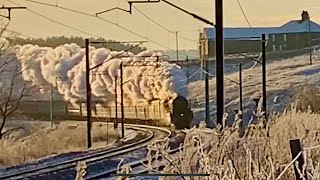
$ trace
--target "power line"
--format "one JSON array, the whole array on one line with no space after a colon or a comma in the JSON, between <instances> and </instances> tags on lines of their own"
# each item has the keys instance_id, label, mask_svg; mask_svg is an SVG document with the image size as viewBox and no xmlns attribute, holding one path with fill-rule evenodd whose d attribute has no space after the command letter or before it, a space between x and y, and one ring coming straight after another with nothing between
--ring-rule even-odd
<instances>
[{"instance_id":1,"label":"power line","mask_svg":"<svg viewBox=\"0 0 320 180\"><path fill-rule=\"evenodd\" d=\"M151 42L153 42L153 43L165 48L170 49L168 50L173 50L173 49L169 47L159 43L149 38L139 34L125 27L118 24L116 24L108 20L101 17L96 17L99 19L105 22L107 22L119 27L120 28L129 32L135 35L145 39Z\"/></svg>"},{"instance_id":2,"label":"power line","mask_svg":"<svg viewBox=\"0 0 320 180\"><path fill-rule=\"evenodd\" d=\"M198 43L198 41L194 39L192 39L179 35L178 35L180 38L186 40Z\"/></svg>"},{"instance_id":3,"label":"power line","mask_svg":"<svg viewBox=\"0 0 320 180\"><path fill-rule=\"evenodd\" d=\"M163 29L169 32L170 33L175 34L175 31L173 31L167 28L151 18L144 13L139 9L133 5L132 5L134 9L135 9L146 18L154 23ZM177 35L181 38L189 41L195 42L199 42L196 40L190 39L180 35Z\"/></svg>"},{"instance_id":4,"label":"power line","mask_svg":"<svg viewBox=\"0 0 320 180\"><path fill-rule=\"evenodd\" d=\"M50 21L60 25L66 27L75 31L81 32L81 33L96 37L101 38L101 36L84 31L81 30L68 25L55 20L48 17L44 15L34 11L29 8L25 10L29 10L28 11L39 16ZM22 6L10 0L7 0L7 1L12 3L18 6Z\"/></svg>"},{"instance_id":5,"label":"power line","mask_svg":"<svg viewBox=\"0 0 320 180\"><path fill-rule=\"evenodd\" d=\"M104 22L106 22L113 25L118 27L128 32L137 36L145 39L149 41L162 47L167 49L172 50L171 48L157 42L149 38L139 34L117 23L115 23L106 19L95 15L80 11L64 7L58 5L54 5L46 3L44 3L32 0L25 0L27 1L40 4L43 5L52 7L61 9L72 12L88 16L96 18ZM7 1L11 1L12 2L11 0L7 0ZM50 20L52 20L51 18Z\"/></svg>"},{"instance_id":6,"label":"power line","mask_svg":"<svg viewBox=\"0 0 320 180\"><path fill-rule=\"evenodd\" d=\"M2 30L14 33L19 35L25 37L33 39L37 39L36 38L28 35L23 34L19 32L14 31L6 28L1 28L1 30Z\"/></svg>"},{"instance_id":7,"label":"power line","mask_svg":"<svg viewBox=\"0 0 320 180\"><path fill-rule=\"evenodd\" d=\"M252 27L245 13L243 8L242 7L241 2L240 4L240 0L235 0L237 1L241 11L246 21L250 28Z\"/></svg>"},{"instance_id":8,"label":"power line","mask_svg":"<svg viewBox=\"0 0 320 180\"><path fill-rule=\"evenodd\" d=\"M133 5L132 5L134 8L135 9L146 18L148 19L160 27L167 31L171 33L176 33L172 31L167 28L156 21L152 19L145 14L143 12Z\"/></svg>"},{"instance_id":9,"label":"power line","mask_svg":"<svg viewBox=\"0 0 320 180\"><path fill-rule=\"evenodd\" d=\"M57 4L55 5L41 2L32 0L24 0L26 1L34 3L43 5L48 6L49 6L65 10L77 13L88 16L95 17L96 17L95 15L87 13L72 9L67 8L60 6Z\"/></svg>"},{"instance_id":10,"label":"power line","mask_svg":"<svg viewBox=\"0 0 320 180\"><path fill-rule=\"evenodd\" d=\"M181 29L183 30L179 30L177 31L190 32L201 32L201 30L197 30L185 29Z\"/></svg>"}]
</instances>

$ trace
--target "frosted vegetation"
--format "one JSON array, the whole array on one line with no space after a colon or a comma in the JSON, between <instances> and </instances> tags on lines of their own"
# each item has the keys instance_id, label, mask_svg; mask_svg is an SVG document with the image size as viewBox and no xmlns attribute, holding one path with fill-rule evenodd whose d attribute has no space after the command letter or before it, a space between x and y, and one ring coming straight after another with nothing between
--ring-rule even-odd
<instances>
[{"instance_id":1,"label":"frosted vegetation","mask_svg":"<svg viewBox=\"0 0 320 180\"><path fill-rule=\"evenodd\" d=\"M168 141L150 145L149 152L155 152L156 155L165 157L163 162L149 162L148 169L153 172L182 174L203 173L210 174L210 177L193 177L192 179L235 180L244 179L253 180L264 179L268 180L295 179L294 166L297 166L297 162L292 161L289 144L290 139L300 139L304 149L302 155L306 163L304 167L307 171L308 179L320 179L320 136L319 131L320 127L319 102L320 92L319 83L320 66L319 57L315 57L313 65L309 65L307 56L303 55L294 58L268 64L267 69L267 82L269 115L271 115L267 122L264 118L260 103L256 113L257 119L254 123L249 123L245 128L241 127L244 121L249 121L249 119L242 120L238 114L232 117L231 125L221 130L221 126L211 129L206 128L206 124L202 122L199 126L187 131L185 140L178 155L169 155ZM245 109L245 113L252 115L252 99L261 96L261 67L258 67L244 71L244 85ZM204 85L203 80L189 84L189 96L192 101L197 103L193 104L195 109L203 107L204 97ZM238 107L238 86L233 83L226 81L227 111L232 111L231 107ZM214 111L215 85L214 78L210 83L210 100ZM132 169L126 165L119 169L119 173L129 173ZM234 73L226 76L227 78L238 81L238 74ZM159 164L165 165L164 170L159 171L157 168ZM177 177L165 177L159 179L177 179ZM230 120L226 114L224 121ZM187 176L183 179L191 179ZM204 115L200 115L200 120Z\"/></svg>"},{"instance_id":2,"label":"frosted vegetation","mask_svg":"<svg viewBox=\"0 0 320 180\"><path fill-rule=\"evenodd\" d=\"M199 173L210 174L210 177L192 177L192 179L233 180L237 180L241 179L252 180L264 179L264 180L287 179L295 179L293 167L296 163L291 164L292 158L290 153L289 140L299 138L302 142L304 150L302 154L306 161L306 167L309 179L320 179L320 136L319 132L320 125L318 122L320 119L320 115L315 113L298 111L293 105L288 111L284 111L280 116L272 116L269 121L265 121L263 118L259 118L258 124L252 124L248 126L243 136L240 136L240 129L241 119L235 119L233 126L227 127L220 131L220 127L213 129L207 129L205 123L201 123L199 127L187 131L185 140L178 155L170 155L168 149L168 141L153 144L149 146L149 152L155 152L157 156L162 156L163 161L149 162L148 167L151 173L158 172L163 173L186 174ZM129 173L131 168L127 166L123 166L118 171L122 173ZM157 170L157 166L161 164L166 166L162 171ZM163 177L159 179L177 179L177 177ZM188 176L183 179L191 179Z\"/></svg>"},{"instance_id":3,"label":"frosted vegetation","mask_svg":"<svg viewBox=\"0 0 320 180\"><path fill-rule=\"evenodd\" d=\"M75 152L85 149L87 144L86 123L77 122L64 122L51 128L46 123L40 122L31 122L12 120L14 121L8 121L7 128L10 129L10 133L6 133L0 141L0 168L21 164L32 161L36 159L52 155L57 155L62 153ZM106 147L111 146L114 142L120 138L118 130L106 124L94 123L92 129L92 138L93 148Z\"/></svg>"}]
</instances>

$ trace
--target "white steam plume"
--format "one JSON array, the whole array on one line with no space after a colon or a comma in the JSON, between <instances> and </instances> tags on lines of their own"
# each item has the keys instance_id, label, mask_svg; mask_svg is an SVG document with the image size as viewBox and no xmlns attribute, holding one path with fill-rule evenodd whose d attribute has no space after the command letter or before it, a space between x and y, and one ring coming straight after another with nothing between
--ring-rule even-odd
<instances>
[{"instance_id":1,"label":"white steam plume","mask_svg":"<svg viewBox=\"0 0 320 180\"><path fill-rule=\"evenodd\" d=\"M45 90L54 87L62 94L65 100L74 103L86 100L85 69L85 50L74 44L66 44L55 48L41 47L33 45L27 45L21 46L17 53L17 57L21 63L21 69L28 69L23 72L23 79L30 82L34 85L38 86ZM171 99L179 94L187 97L186 78L184 71L178 66L174 64L169 64L168 62L160 61L160 65L156 67L154 66L126 66L123 68L124 94L125 103L133 105L142 103L146 103L153 100L166 100ZM145 51L135 55L130 52L124 52L110 51L104 48L95 49L97 48L90 47L90 67L93 67L103 62L106 62L92 71L90 80L91 84L93 99L99 101L114 102L115 86L115 77L118 76L117 93L120 94L120 73L119 69L121 62L127 63L156 60L161 54L149 51Z\"/></svg>"}]
</instances>

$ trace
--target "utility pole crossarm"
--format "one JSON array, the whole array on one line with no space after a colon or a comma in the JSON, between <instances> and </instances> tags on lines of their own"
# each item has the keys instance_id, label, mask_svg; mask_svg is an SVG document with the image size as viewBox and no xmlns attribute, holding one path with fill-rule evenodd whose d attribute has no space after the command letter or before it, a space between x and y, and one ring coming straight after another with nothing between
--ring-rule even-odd
<instances>
[{"instance_id":1,"label":"utility pole crossarm","mask_svg":"<svg viewBox=\"0 0 320 180\"><path fill-rule=\"evenodd\" d=\"M179 10L184 12L201 21L212 26L214 26L216 25L212 22L202 17L200 17L200 16L190 12L174 4L166 0L158 0L150 1L152 0L148 0L146 1L128 1L129 5L130 12L129 10L130 15L132 12L132 5L135 3L160 3L158 2L162 1L173 7L174 7Z\"/></svg>"},{"instance_id":2,"label":"utility pole crossarm","mask_svg":"<svg viewBox=\"0 0 320 180\"><path fill-rule=\"evenodd\" d=\"M11 20L11 10L14 9L27 9L27 7L7 7L4 6L0 7L0 9L4 9L8 10L8 16L0 15L2 17L9 18L7 19Z\"/></svg>"},{"instance_id":3,"label":"utility pole crossarm","mask_svg":"<svg viewBox=\"0 0 320 180\"><path fill-rule=\"evenodd\" d=\"M110 9L109 9L96 13L96 17L97 16L100 14L101 14L114 10L118 10L130 13L131 15L131 6L129 10L123 9L124 8L115 7Z\"/></svg>"},{"instance_id":4,"label":"utility pole crossarm","mask_svg":"<svg viewBox=\"0 0 320 180\"><path fill-rule=\"evenodd\" d=\"M130 14L132 14L132 4L135 3L157 3L161 0L152 1L148 0L149 1L128 1L129 5L129 10L124 9L119 7L112 8L107 10L96 13L96 17L97 16L100 14L101 14L114 10L120 10L126 12Z\"/></svg>"}]
</instances>

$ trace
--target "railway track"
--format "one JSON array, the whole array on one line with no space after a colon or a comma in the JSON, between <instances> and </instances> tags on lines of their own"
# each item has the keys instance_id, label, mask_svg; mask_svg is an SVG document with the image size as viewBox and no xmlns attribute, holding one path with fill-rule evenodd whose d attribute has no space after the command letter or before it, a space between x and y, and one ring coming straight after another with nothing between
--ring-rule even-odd
<instances>
[{"instance_id":1,"label":"railway track","mask_svg":"<svg viewBox=\"0 0 320 180\"><path fill-rule=\"evenodd\" d=\"M150 143L156 140L163 138L168 138L171 136L171 132L167 129L163 128L144 125L126 125L125 124L126 128L130 128L139 131L146 132L147 136L137 142L110 149L102 149L91 153L84 156L50 165L45 166L41 166L31 169L19 171L20 172L5 175L0 177L1 180L14 179L63 179L64 175L69 176L67 179L70 179L70 175L75 177L75 168L79 161L85 161L87 166L93 166L97 163L105 161L112 158L119 157L130 152L141 149L145 147Z\"/></svg>"},{"instance_id":2,"label":"railway track","mask_svg":"<svg viewBox=\"0 0 320 180\"><path fill-rule=\"evenodd\" d=\"M131 169L132 167L132 176L128 175L127 177L134 177L139 174L143 174L144 175L148 173L149 171L150 170L145 167L145 164L148 164L148 160L146 157L145 159L133 162L126 164L126 165L130 166ZM115 168L108 171L97 174L83 178L86 180L102 179L109 178L116 178L117 176L117 168ZM170 149L169 154L172 156L176 155L179 152L180 148L176 148L171 150ZM154 162L156 160L160 161L163 160L161 157L157 158L157 159L153 157L150 162ZM161 171L164 167L164 165L162 164L157 168ZM152 176L151 174L150 176Z\"/></svg>"},{"instance_id":3,"label":"railway track","mask_svg":"<svg viewBox=\"0 0 320 180\"><path fill-rule=\"evenodd\" d=\"M149 169L145 167L145 164L148 164L149 159L145 158L142 158L144 159L124 164L130 166L131 169L132 167L132 173L130 174L142 174L144 175L148 173L149 171ZM183 143L185 136L185 134L179 134L182 136L177 136L173 138L171 142L169 143L170 149L168 153L171 157L175 157L181 149L180 146L181 143ZM85 180L104 179L109 178L107 179L113 178L113 179L117 177L117 168L114 168L107 171L89 176L87 176L84 178ZM152 157L151 162L153 162L156 160L160 161L163 160L161 156L160 155L157 159L154 157ZM158 170L161 171L164 167L164 165L163 164L159 164ZM125 177L135 177L129 175Z\"/></svg>"}]
</instances>

